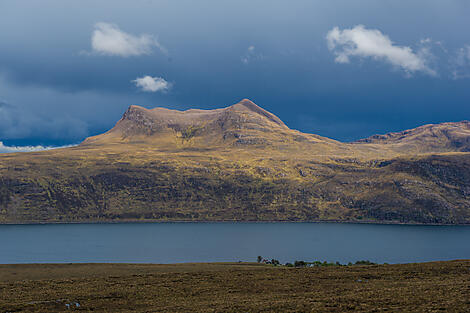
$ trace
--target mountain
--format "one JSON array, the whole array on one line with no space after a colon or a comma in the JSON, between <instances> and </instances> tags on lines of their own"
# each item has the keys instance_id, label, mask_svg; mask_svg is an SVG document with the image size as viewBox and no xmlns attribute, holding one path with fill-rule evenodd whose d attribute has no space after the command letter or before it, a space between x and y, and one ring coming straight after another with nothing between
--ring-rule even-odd
<instances>
[{"instance_id":1,"label":"mountain","mask_svg":"<svg viewBox=\"0 0 470 313\"><path fill-rule=\"evenodd\" d=\"M403 132L378 135L351 143L343 143L327 138L290 129L277 117L246 99L223 109L178 111L162 108L149 109L131 105L113 128L104 134L88 138L78 146L39 152L6 154L0 155L0 223L55 222L138 221L326 221L396 223L470 224L470 183L469 122L448 123L427 125Z\"/></svg>"},{"instance_id":2,"label":"mountain","mask_svg":"<svg viewBox=\"0 0 470 313\"><path fill-rule=\"evenodd\" d=\"M236 104L222 109L208 110L191 109L186 111L180 111L161 108L148 109L134 105L130 106L123 116L111 130L103 134L86 139L81 145L101 145L131 143L129 144L144 143L163 148L192 148L211 149L224 147L250 146L264 149L268 146L276 146L291 145L296 143L323 144L328 145L340 144L333 140L319 136L303 133L290 129L276 116L258 106L248 99L245 99Z\"/></svg>"},{"instance_id":3,"label":"mountain","mask_svg":"<svg viewBox=\"0 0 470 313\"><path fill-rule=\"evenodd\" d=\"M243 142L240 138L246 136L253 139L245 141L262 144L262 140L257 141L256 132L274 132L288 129L286 125L277 117L246 99L234 105L223 109L209 110L197 110L193 109L185 111L170 110L165 108L146 109L135 105L130 106L121 119L111 130L104 134L87 139L84 143L97 143L120 142L149 141L156 140L161 144L163 140L171 144L183 143L187 141L194 141L203 146L226 143Z\"/></svg>"},{"instance_id":4,"label":"mountain","mask_svg":"<svg viewBox=\"0 0 470 313\"><path fill-rule=\"evenodd\" d=\"M453 151L470 152L470 121L462 121L460 122L451 122L439 124L430 124L421 126L413 129L382 135L375 135L368 138L359 140L355 142L359 144L366 143L371 144L384 145L397 151L417 153L436 152L446 152Z\"/></svg>"}]
</instances>

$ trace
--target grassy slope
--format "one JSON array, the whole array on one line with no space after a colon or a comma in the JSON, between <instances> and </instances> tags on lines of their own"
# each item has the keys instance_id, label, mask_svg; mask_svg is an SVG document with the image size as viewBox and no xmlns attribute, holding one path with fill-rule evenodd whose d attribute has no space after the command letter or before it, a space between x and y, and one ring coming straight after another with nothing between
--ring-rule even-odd
<instances>
[{"instance_id":1,"label":"grassy slope","mask_svg":"<svg viewBox=\"0 0 470 313\"><path fill-rule=\"evenodd\" d=\"M0 223L114 221L140 220L229 221L360 221L369 222L470 224L470 152L447 152L458 146L466 149L467 131L457 132L460 123L447 132L448 124L411 132L414 136L404 142L347 144L314 135L305 134L289 129L274 116L251 103L243 102L225 109L210 111L193 110L182 112L163 109L149 110L132 106L114 128L105 134L90 138L78 147L41 152L0 155ZM430 155L429 149L437 152Z\"/></svg>"},{"instance_id":2,"label":"grassy slope","mask_svg":"<svg viewBox=\"0 0 470 313\"><path fill-rule=\"evenodd\" d=\"M246 264L191 264L169 265L123 264L0 265L0 311L55 312L75 309L112 312L127 312L131 310L139 312L230 312L259 312L263 311L280 312L318 311L325 312L342 312L349 311L360 312L383 311L406 312L465 312L470 310L470 291L467 284L470 279L470 261L454 261L416 264L305 268L284 268ZM71 304L72 308L67 310L66 304ZM79 303L80 307L72 307Z\"/></svg>"},{"instance_id":3,"label":"grassy slope","mask_svg":"<svg viewBox=\"0 0 470 313\"><path fill-rule=\"evenodd\" d=\"M132 220L231 220L256 221L265 220L310 220L371 221L425 223L470 223L470 155L463 153L372 161L359 161L355 159L320 160L303 158L281 160L278 156L266 157L239 152L236 161L221 153L199 154L192 152L166 153L133 150L133 154L101 151L99 157L77 149L76 153L71 150L68 155L58 151L14 156L3 156L0 183L0 222L45 222Z\"/></svg>"}]
</instances>

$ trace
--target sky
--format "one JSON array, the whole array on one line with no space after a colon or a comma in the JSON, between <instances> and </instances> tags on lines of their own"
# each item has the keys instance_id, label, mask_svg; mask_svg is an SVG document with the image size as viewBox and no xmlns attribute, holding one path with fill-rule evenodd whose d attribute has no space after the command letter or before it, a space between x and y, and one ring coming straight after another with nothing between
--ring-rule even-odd
<instances>
[{"instance_id":1,"label":"sky","mask_svg":"<svg viewBox=\"0 0 470 313\"><path fill-rule=\"evenodd\" d=\"M404 130L426 124L470 119L470 2L465 0L381 0L334 0L324 1L302 0L247 0L219 1L197 0L70 1L66 0L1 0L0 5L0 152L28 151L78 143L87 137L111 129L129 105L135 104L150 108L158 106L181 110L192 108L212 109L229 106L246 97L279 117L291 128L344 141L351 141L379 133Z\"/></svg>"}]
</instances>

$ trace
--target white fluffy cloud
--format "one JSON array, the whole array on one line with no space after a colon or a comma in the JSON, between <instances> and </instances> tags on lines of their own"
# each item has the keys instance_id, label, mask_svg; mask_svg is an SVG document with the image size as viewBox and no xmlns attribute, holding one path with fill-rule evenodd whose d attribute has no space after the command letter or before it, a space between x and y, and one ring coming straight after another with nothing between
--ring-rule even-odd
<instances>
[{"instance_id":1,"label":"white fluffy cloud","mask_svg":"<svg viewBox=\"0 0 470 313\"><path fill-rule=\"evenodd\" d=\"M403 70L408 74L420 72L435 76L436 72L428 66L429 50L425 49L415 52L409 46L399 46L394 44L388 36L376 29L367 29L362 24L349 29L342 30L336 27L329 31L326 37L329 49L334 52L336 56L335 61L339 63L349 63L352 57L365 58L369 57L378 60L383 60Z\"/></svg>"},{"instance_id":2,"label":"white fluffy cloud","mask_svg":"<svg viewBox=\"0 0 470 313\"><path fill-rule=\"evenodd\" d=\"M0 153L5 153L26 152L30 152L46 150L69 147L73 146L75 145L60 146L56 147L48 146L40 146L42 145L34 146L5 146L1 140L0 143Z\"/></svg>"},{"instance_id":3,"label":"white fluffy cloud","mask_svg":"<svg viewBox=\"0 0 470 313\"><path fill-rule=\"evenodd\" d=\"M136 79L131 81L132 82L143 91L148 92L155 92L159 91L164 92L168 91L171 88L171 84L164 79L160 77L152 77L147 75Z\"/></svg>"},{"instance_id":4,"label":"white fluffy cloud","mask_svg":"<svg viewBox=\"0 0 470 313\"><path fill-rule=\"evenodd\" d=\"M165 54L167 54L167 50L162 46L154 36L147 34L142 34L137 36L121 31L117 25L108 23L101 22L96 24L93 32L91 41L93 52L104 55L120 56L124 57L144 55L150 55L155 47Z\"/></svg>"}]
</instances>

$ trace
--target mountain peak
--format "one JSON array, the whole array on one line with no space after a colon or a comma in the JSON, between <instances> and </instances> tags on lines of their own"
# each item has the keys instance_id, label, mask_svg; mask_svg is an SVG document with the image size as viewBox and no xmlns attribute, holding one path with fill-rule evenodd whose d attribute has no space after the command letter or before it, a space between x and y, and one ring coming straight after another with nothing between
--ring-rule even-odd
<instances>
[{"instance_id":1,"label":"mountain peak","mask_svg":"<svg viewBox=\"0 0 470 313\"><path fill-rule=\"evenodd\" d=\"M255 113L256 113L266 118L282 127L287 127L278 117L260 107L250 100L246 98L236 104L229 107L229 109L231 108L237 110L249 111Z\"/></svg>"},{"instance_id":2,"label":"mountain peak","mask_svg":"<svg viewBox=\"0 0 470 313\"><path fill-rule=\"evenodd\" d=\"M239 103L240 104L242 104L248 106L257 106L254 102L247 98L242 99Z\"/></svg>"}]
</instances>

